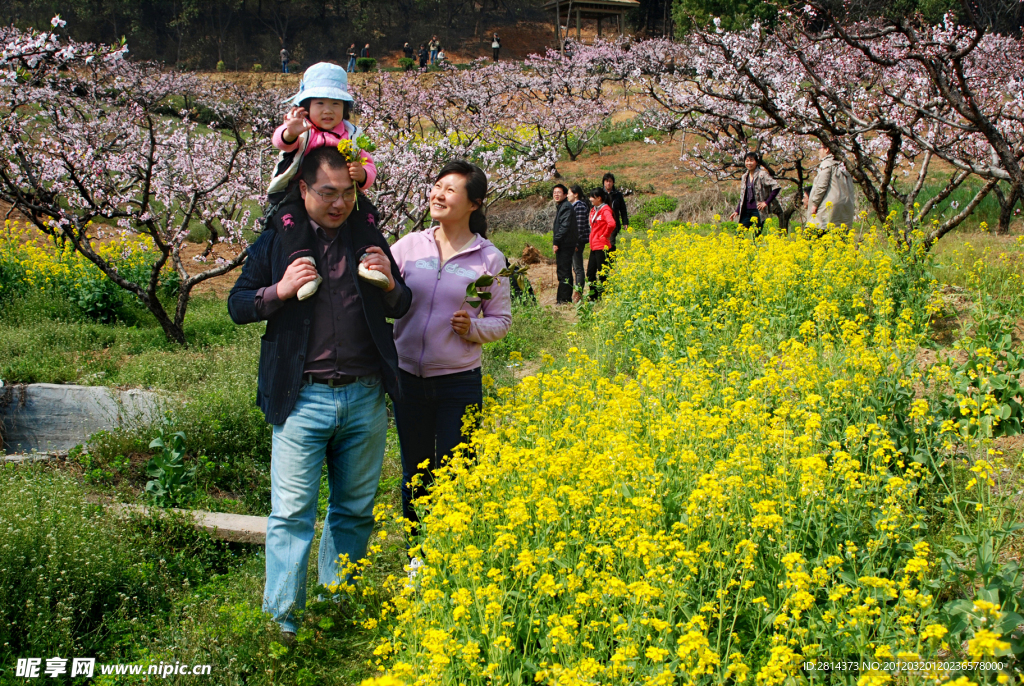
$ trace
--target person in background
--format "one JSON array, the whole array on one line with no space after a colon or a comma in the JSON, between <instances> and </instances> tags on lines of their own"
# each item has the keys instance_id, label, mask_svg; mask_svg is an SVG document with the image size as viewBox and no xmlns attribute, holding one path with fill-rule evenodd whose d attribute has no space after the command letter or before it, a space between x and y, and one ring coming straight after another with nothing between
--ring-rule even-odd
<instances>
[{"instance_id":1,"label":"person in background","mask_svg":"<svg viewBox=\"0 0 1024 686\"><path fill-rule=\"evenodd\" d=\"M440 48L440 43L436 35L433 35L428 45L430 53L430 64L436 65L437 61L437 55Z\"/></svg>"},{"instance_id":2,"label":"person in background","mask_svg":"<svg viewBox=\"0 0 1024 686\"><path fill-rule=\"evenodd\" d=\"M280 53L282 64L282 73L289 73L288 65L290 57L289 53L283 46Z\"/></svg>"},{"instance_id":3,"label":"person in background","mask_svg":"<svg viewBox=\"0 0 1024 686\"><path fill-rule=\"evenodd\" d=\"M391 247L400 274L412 291L412 306L407 315L395 322L394 335L399 361L402 397L393 403L403 465L402 490L403 515L411 522L419 522L412 503L431 482L433 472L444 464L457 444L469 441L463 430L467 410L482 407L481 345L499 340L508 333L511 323L510 278L502 277L480 290L489 291L492 298L480 300L478 309L466 302L466 288L486 274L497 275L507 264L503 253L486 238L487 222L482 208L487 192L487 176L478 166L458 159L447 164L437 175L430 196L430 213L435 225L425 230L407 234ZM422 487L410 483L417 474L422 480Z\"/></svg>"},{"instance_id":4,"label":"person in background","mask_svg":"<svg viewBox=\"0 0 1024 686\"><path fill-rule=\"evenodd\" d=\"M575 214L578 237L577 247L573 254L572 262L575 279L575 285L572 298L574 302L579 302L584 291L586 280L586 274L583 262L583 253L585 248L589 243L590 230L589 221L589 215L590 207L584 193L579 185L574 185L569 189L568 196L569 202L571 203Z\"/></svg>"},{"instance_id":5,"label":"person in background","mask_svg":"<svg viewBox=\"0 0 1024 686\"><path fill-rule=\"evenodd\" d=\"M367 42L360 52L360 57L365 58L370 58L370 44Z\"/></svg>"},{"instance_id":6,"label":"person in background","mask_svg":"<svg viewBox=\"0 0 1024 686\"><path fill-rule=\"evenodd\" d=\"M409 42L405 42L403 48L403 52L404 58L409 59L413 59L414 51L412 47Z\"/></svg>"},{"instance_id":7,"label":"person in background","mask_svg":"<svg viewBox=\"0 0 1024 686\"><path fill-rule=\"evenodd\" d=\"M356 68L357 51L355 43L351 43L349 48L347 52L348 59L347 72L354 72Z\"/></svg>"},{"instance_id":8,"label":"person in background","mask_svg":"<svg viewBox=\"0 0 1024 686\"><path fill-rule=\"evenodd\" d=\"M442 65L446 62L447 57L444 51L443 47L439 47L437 58L437 64Z\"/></svg>"},{"instance_id":9,"label":"person in background","mask_svg":"<svg viewBox=\"0 0 1024 686\"><path fill-rule=\"evenodd\" d=\"M842 161L836 160L828 146L822 143L819 149L820 164L808 200L807 225L816 225L819 231L823 232L827 230L829 224L839 227L844 225L848 228L852 227L855 211L854 201L855 193L852 177Z\"/></svg>"},{"instance_id":10,"label":"person in background","mask_svg":"<svg viewBox=\"0 0 1024 686\"><path fill-rule=\"evenodd\" d=\"M492 41L491 45L493 53L493 61L496 62L499 60L499 53L501 46L500 38L496 32L492 35Z\"/></svg>"},{"instance_id":11,"label":"person in background","mask_svg":"<svg viewBox=\"0 0 1024 686\"><path fill-rule=\"evenodd\" d=\"M429 54L427 49L425 45L421 44L418 51L419 65L421 69L427 68L428 64Z\"/></svg>"},{"instance_id":12,"label":"person in background","mask_svg":"<svg viewBox=\"0 0 1024 686\"><path fill-rule=\"evenodd\" d=\"M578 233L575 214L572 204L567 200L568 190L563 184L557 184L553 189L552 198L556 205L556 211L553 227L553 248L556 254L556 276L558 284L556 298L556 304L568 304L572 303L573 286L572 263L578 242Z\"/></svg>"},{"instance_id":13,"label":"person in background","mask_svg":"<svg viewBox=\"0 0 1024 686\"><path fill-rule=\"evenodd\" d=\"M610 172L606 172L603 177L603 186L607 196L606 201L610 208L614 221L614 229L609 239L610 243L609 252L613 252L616 248L616 242L618 234L623 228L629 225L627 208L623 195L615 186L615 176Z\"/></svg>"},{"instance_id":14,"label":"person in background","mask_svg":"<svg viewBox=\"0 0 1024 686\"><path fill-rule=\"evenodd\" d=\"M596 301L600 296L606 276L602 269L606 263L608 254L611 248L611 236L615 229L615 223L609 203L608 194L604 188L596 188L590 192L590 201L593 206L589 216L590 230L589 240L591 250L587 270L587 279L590 285L589 296L591 300Z\"/></svg>"},{"instance_id":15,"label":"person in background","mask_svg":"<svg viewBox=\"0 0 1024 686\"><path fill-rule=\"evenodd\" d=\"M754 151L745 154L744 163L746 170L740 180L741 192L739 204L729 219L734 220L739 216L739 223L748 229L752 222L756 225L755 236L760 235L764 222L767 217L769 208L775 200L780 190L779 184L761 164L759 157Z\"/></svg>"}]
</instances>

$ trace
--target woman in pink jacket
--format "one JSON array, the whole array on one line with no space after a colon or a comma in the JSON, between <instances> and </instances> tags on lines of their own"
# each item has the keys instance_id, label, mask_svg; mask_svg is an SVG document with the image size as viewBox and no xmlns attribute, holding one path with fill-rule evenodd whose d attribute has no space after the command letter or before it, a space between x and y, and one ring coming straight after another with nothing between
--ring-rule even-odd
<instances>
[{"instance_id":1,"label":"woman in pink jacket","mask_svg":"<svg viewBox=\"0 0 1024 686\"><path fill-rule=\"evenodd\" d=\"M486 218L482 210L487 191L487 177L479 167L464 161L453 161L440 170L430 194L430 215L436 226L404 236L391 247L392 255L413 295L410 311L395 322L395 341L399 358L402 398L393 401L403 464L402 496L404 517L414 522L419 521L410 501L423 494L423 487L411 488L412 477L420 473L424 487L430 483L433 470L440 467L456 445L469 439L462 431L463 417L469 409L482 407L481 344L499 340L507 334L511 323L510 285L507 278L496 279L491 286L479 290L491 292L491 299L483 300L478 310L465 301L467 286L485 274L495 275L506 266L504 255L486 237ZM428 470L417 466L428 461Z\"/></svg>"},{"instance_id":2,"label":"woman in pink jacket","mask_svg":"<svg viewBox=\"0 0 1024 686\"><path fill-rule=\"evenodd\" d=\"M606 262L608 251L611 246L610 238L615 228L615 222L608 201L608 196L604 188L595 188L590 194L590 200L593 206L589 216L590 228L590 246L591 250L587 268L587 280L590 285L589 296L591 300L597 300L602 290L605 277L602 269Z\"/></svg>"}]
</instances>

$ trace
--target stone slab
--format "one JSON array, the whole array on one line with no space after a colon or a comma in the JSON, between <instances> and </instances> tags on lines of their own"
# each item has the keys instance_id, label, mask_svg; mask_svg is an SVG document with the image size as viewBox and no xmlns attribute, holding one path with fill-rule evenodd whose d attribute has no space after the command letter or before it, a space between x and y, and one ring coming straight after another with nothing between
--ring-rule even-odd
<instances>
[{"instance_id":1,"label":"stone slab","mask_svg":"<svg viewBox=\"0 0 1024 686\"><path fill-rule=\"evenodd\" d=\"M21 463L26 463L42 461L48 461L56 459L57 455L46 453L30 453L28 454L12 454L0 455L0 462Z\"/></svg>"},{"instance_id":2,"label":"stone slab","mask_svg":"<svg viewBox=\"0 0 1024 686\"><path fill-rule=\"evenodd\" d=\"M109 430L135 422L150 422L160 416L160 396L153 392L138 390L123 391L101 386L84 386L53 384L25 384L0 387L0 435L3 439L3 449L8 453L20 453L65 451L86 441L90 435L102 430Z\"/></svg>"},{"instance_id":3,"label":"stone slab","mask_svg":"<svg viewBox=\"0 0 1024 686\"><path fill-rule=\"evenodd\" d=\"M263 517L251 516L195 510L150 508L143 505L112 503L104 506L115 512L128 513L136 513L147 515L154 510L159 513L172 512L191 517L195 523L196 528L204 529L217 538L233 542L265 545L267 518Z\"/></svg>"}]
</instances>

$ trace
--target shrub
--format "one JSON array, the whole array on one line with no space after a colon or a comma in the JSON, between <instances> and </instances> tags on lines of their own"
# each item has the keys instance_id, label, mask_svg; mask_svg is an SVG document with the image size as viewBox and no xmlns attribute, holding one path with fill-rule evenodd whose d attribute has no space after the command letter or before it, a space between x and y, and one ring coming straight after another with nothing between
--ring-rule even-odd
<instances>
[{"instance_id":1,"label":"shrub","mask_svg":"<svg viewBox=\"0 0 1024 686\"><path fill-rule=\"evenodd\" d=\"M649 228L656 215L672 212L678 207L678 199L664 195L659 195L652 198L645 198L640 200L639 206L630 216L630 226L633 228Z\"/></svg>"},{"instance_id":2,"label":"shrub","mask_svg":"<svg viewBox=\"0 0 1024 686\"><path fill-rule=\"evenodd\" d=\"M357 69L361 72L366 72L373 71L376 67L377 62L375 58L361 57L356 60Z\"/></svg>"},{"instance_id":3,"label":"shrub","mask_svg":"<svg viewBox=\"0 0 1024 686\"><path fill-rule=\"evenodd\" d=\"M216 70L219 72L226 72L227 68L226 65L223 60L219 60L216 65Z\"/></svg>"},{"instance_id":4,"label":"shrub","mask_svg":"<svg viewBox=\"0 0 1024 686\"><path fill-rule=\"evenodd\" d=\"M253 72L261 72L262 70L262 65L258 63L254 63L251 68L252 73Z\"/></svg>"},{"instance_id":5,"label":"shrub","mask_svg":"<svg viewBox=\"0 0 1024 686\"><path fill-rule=\"evenodd\" d=\"M403 57L399 59L399 65L403 71L410 71L416 68L417 60L410 58Z\"/></svg>"}]
</instances>

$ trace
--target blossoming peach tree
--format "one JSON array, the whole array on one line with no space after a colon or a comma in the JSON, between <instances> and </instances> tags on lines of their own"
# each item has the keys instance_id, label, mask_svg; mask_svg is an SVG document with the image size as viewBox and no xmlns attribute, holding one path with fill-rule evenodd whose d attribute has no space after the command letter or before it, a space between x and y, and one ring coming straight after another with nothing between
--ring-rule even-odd
<instances>
[{"instance_id":1,"label":"blossoming peach tree","mask_svg":"<svg viewBox=\"0 0 1024 686\"><path fill-rule=\"evenodd\" d=\"M245 261L247 241L256 227L265 176L271 162L266 145L272 103L256 91L243 93L229 84L212 84L193 75L172 73L148 64L128 62L124 45L105 46L78 43L58 35L63 22L56 16L51 31L0 30L0 81L4 85L0 131L0 198L44 233L70 243L118 286L134 294L157 320L170 340L185 343L183 325L191 292L200 283L233 270ZM155 255L147 279L132 280L118 269L118 260L103 256L96 246L117 233L145 235ZM173 303L164 303L157 295L162 270L173 270L180 284ZM186 250L186 238L203 228L208 238L195 249Z\"/></svg>"}]
</instances>

